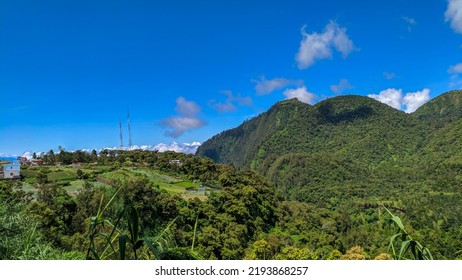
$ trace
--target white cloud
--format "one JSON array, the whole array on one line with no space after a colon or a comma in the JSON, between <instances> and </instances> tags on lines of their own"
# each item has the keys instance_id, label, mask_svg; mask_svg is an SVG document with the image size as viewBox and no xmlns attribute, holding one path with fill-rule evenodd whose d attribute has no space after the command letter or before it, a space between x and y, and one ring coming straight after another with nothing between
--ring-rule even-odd
<instances>
[{"instance_id":1,"label":"white cloud","mask_svg":"<svg viewBox=\"0 0 462 280\"><path fill-rule=\"evenodd\" d=\"M183 116L191 117L194 116L199 113L201 109L200 108L196 103L191 101L187 101L184 97L178 97L176 101L177 105L176 106L176 111Z\"/></svg>"},{"instance_id":2,"label":"white cloud","mask_svg":"<svg viewBox=\"0 0 462 280\"><path fill-rule=\"evenodd\" d=\"M430 100L430 91L427 87L421 91L406 93L404 97L403 96L402 89L397 89L391 88L386 90L381 91L378 95L374 94L367 95L368 97L373 98L394 108L400 110L401 110L404 105L407 109L403 110L407 113L411 113L417 110L421 106Z\"/></svg>"},{"instance_id":3,"label":"white cloud","mask_svg":"<svg viewBox=\"0 0 462 280\"><path fill-rule=\"evenodd\" d=\"M201 144L200 142L184 143L180 144L176 142L173 142L169 144L160 143L154 146L150 145L140 145L142 146L134 145L124 150L133 150L156 151L163 152L170 151L174 151L180 153L190 154L194 154L198 150L197 149ZM112 147L114 148L110 148L100 149L99 152L106 149L107 150L119 150L119 148L117 147Z\"/></svg>"},{"instance_id":4,"label":"white cloud","mask_svg":"<svg viewBox=\"0 0 462 280\"><path fill-rule=\"evenodd\" d=\"M219 102L215 100L211 100L209 101L209 105L219 112L229 112L237 110L237 106L235 105L244 106L251 106L253 105L253 101L251 97L249 96L242 97L239 93L236 97L231 90L224 90L220 92L228 97L227 98L223 104L223 102Z\"/></svg>"},{"instance_id":5,"label":"white cloud","mask_svg":"<svg viewBox=\"0 0 462 280\"><path fill-rule=\"evenodd\" d=\"M173 116L169 118L162 121L164 125L169 127L173 129L168 131L164 135L176 138L177 138L182 135L186 131L194 129L199 128L205 125L205 122L195 117L193 117Z\"/></svg>"},{"instance_id":6,"label":"white cloud","mask_svg":"<svg viewBox=\"0 0 462 280\"><path fill-rule=\"evenodd\" d=\"M153 150L157 150L160 152L170 151L174 151L180 153L191 154L195 154L198 148L201 144L200 142L187 143L179 144L175 142L168 144L161 143L157 145L152 148Z\"/></svg>"},{"instance_id":7,"label":"white cloud","mask_svg":"<svg viewBox=\"0 0 462 280\"><path fill-rule=\"evenodd\" d=\"M26 152L21 156L27 158L28 160L31 159L34 154L35 153L28 152Z\"/></svg>"},{"instance_id":8,"label":"white cloud","mask_svg":"<svg viewBox=\"0 0 462 280\"><path fill-rule=\"evenodd\" d=\"M458 64L450 66L448 70L446 71L450 74L458 74L462 73L462 63L458 63Z\"/></svg>"},{"instance_id":9,"label":"white cloud","mask_svg":"<svg viewBox=\"0 0 462 280\"><path fill-rule=\"evenodd\" d=\"M374 99L375 99L392 107L399 110L401 109L402 95L402 91L403 90L399 89L390 88L382 91L377 95L375 94L371 94L367 96Z\"/></svg>"},{"instance_id":10,"label":"white cloud","mask_svg":"<svg viewBox=\"0 0 462 280\"><path fill-rule=\"evenodd\" d=\"M450 21L451 27L456 33L462 33L462 0L448 0L448 5L447 9L445 13L445 19L446 21Z\"/></svg>"},{"instance_id":11,"label":"white cloud","mask_svg":"<svg viewBox=\"0 0 462 280\"><path fill-rule=\"evenodd\" d=\"M407 113L411 113L415 111L421 106L430 100L430 94L429 96L430 91L427 87L421 91L414 92L408 93L404 96L403 101L403 105L407 106L405 112Z\"/></svg>"},{"instance_id":12,"label":"white cloud","mask_svg":"<svg viewBox=\"0 0 462 280\"><path fill-rule=\"evenodd\" d=\"M283 92L284 96L288 99L296 98L300 101L309 104L313 104L316 97L317 97L315 94L308 92L306 87L305 86L294 89L288 89Z\"/></svg>"},{"instance_id":13,"label":"white cloud","mask_svg":"<svg viewBox=\"0 0 462 280\"><path fill-rule=\"evenodd\" d=\"M258 96L259 95L266 95L271 93L276 90L280 89L285 88L292 85L299 86L303 85L303 80L292 80L284 78L276 78L269 80L264 77L260 77L260 79L258 80L252 80L252 82L256 83L255 89Z\"/></svg>"},{"instance_id":14,"label":"white cloud","mask_svg":"<svg viewBox=\"0 0 462 280\"><path fill-rule=\"evenodd\" d=\"M332 91L333 92L337 94L341 94L346 90L352 89L353 87L349 82L349 81L345 79L341 79L338 85L331 85L330 88Z\"/></svg>"},{"instance_id":15,"label":"white cloud","mask_svg":"<svg viewBox=\"0 0 462 280\"><path fill-rule=\"evenodd\" d=\"M180 114L177 116L173 116L169 118L162 120L161 124L172 129L167 131L166 130L165 135L176 138L182 135L184 132L204 126L206 123L202 120L197 117L201 110L199 106L194 102L188 101L183 97L178 97L176 101L176 111Z\"/></svg>"},{"instance_id":16,"label":"white cloud","mask_svg":"<svg viewBox=\"0 0 462 280\"><path fill-rule=\"evenodd\" d=\"M333 57L332 56L332 50L334 49L341 53L344 59L345 58L356 49L352 41L351 41L346 33L346 28L342 28L335 22L331 21L325 28L323 32L319 34L315 32L311 34L306 33L304 25L300 31L303 37L297 54L295 59L296 59L299 69L305 69L313 65L316 61Z\"/></svg>"}]
</instances>

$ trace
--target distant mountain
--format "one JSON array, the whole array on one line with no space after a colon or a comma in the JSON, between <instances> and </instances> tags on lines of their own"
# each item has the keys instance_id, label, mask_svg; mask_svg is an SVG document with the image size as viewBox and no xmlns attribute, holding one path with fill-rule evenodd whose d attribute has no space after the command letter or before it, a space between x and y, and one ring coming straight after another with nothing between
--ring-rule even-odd
<instances>
[{"instance_id":1,"label":"distant mountain","mask_svg":"<svg viewBox=\"0 0 462 280\"><path fill-rule=\"evenodd\" d=\"M17 160L17 157L0 157L0 161L7 161L12 162Z\"/></svg>"}]
</instances>

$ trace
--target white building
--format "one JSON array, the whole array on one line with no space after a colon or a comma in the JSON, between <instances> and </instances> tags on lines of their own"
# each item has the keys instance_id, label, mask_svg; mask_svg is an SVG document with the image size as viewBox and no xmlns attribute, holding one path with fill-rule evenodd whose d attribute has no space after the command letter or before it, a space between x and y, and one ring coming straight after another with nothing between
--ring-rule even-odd
<instances>
[{"instance_id":1,"label":"white building","mask_svg":"<svg viewBox=\"0 0 462 280\"><path fill-rule=\"evenodd\" d=\"M15 162L11 164L6 164L2 165L3 167L3 178L6 179L13 179L20 178L20 166L19 162Z\"/></svg>"}]
</instances>

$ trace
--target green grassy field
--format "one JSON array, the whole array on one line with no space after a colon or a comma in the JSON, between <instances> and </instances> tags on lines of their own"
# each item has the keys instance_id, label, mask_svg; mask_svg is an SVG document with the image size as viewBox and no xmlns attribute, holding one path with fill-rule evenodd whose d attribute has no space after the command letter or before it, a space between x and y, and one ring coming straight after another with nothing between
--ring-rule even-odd
<instances>
[{"instance_id":1,"label":"green grassy field","mask_svg":"<svg viewBox=\"0 0 462 280\"><path fill-rule=\"evenodd\" d=\"M116 169L109 166L90 166L76 167L60 166L58 167L28 167L23 169L22 173L24 177L24 182L22 186L23 190L27 192L35 195L37 191L34 186L37 182L37 178L42 169L47 174L47 178L49 182L60 184L71 195L75 195L83 188L84 180L78 178L77 173L79 169L85 173L89 179L87 180L96 186L103 186L107 187L112 185L112 183L121 180L128 180L138 178L145 178L155 185L169 193L182 195L185 198L193 198L206 199L206 193L211 190L204 188L200 188L202 182L196 181L191 181L164 173L158 170L143 167L123 168ZM96 181L97 177L100 180Z\"/></svg>"}]
</instances>

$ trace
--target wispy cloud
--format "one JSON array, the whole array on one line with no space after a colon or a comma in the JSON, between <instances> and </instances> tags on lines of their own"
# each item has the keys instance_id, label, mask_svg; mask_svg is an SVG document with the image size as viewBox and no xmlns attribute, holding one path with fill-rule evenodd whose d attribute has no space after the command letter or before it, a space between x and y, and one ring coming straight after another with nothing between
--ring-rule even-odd
<instances>
[{"instance_id":1,"label":"wispy cloud","mask_svg":"<svg viewBox=\"0 0 462 280\"><path fill-rule=\"evenodd\" d=\"M235 95L234 95L232 91L228 90L224 90L219 93L221 93L227 96L226 100L223 102L219 102L215 100L211 100L209 101L209 105L219 112L231 112L237 110L237 106L251 106L253 105L253 101L251 97L249 96L241 96L241 94Z\"/></svg>"},{"instance_id":2,"label":"wispy cloud","mask_svg":"<svg viewBox=\"0 0 462 280\"><path fill-rule=\"evenodd\" d=\"M322 33L318 33L314 32L308 35L305 30L306 26L303 26L301 30L302 37L303 37L298 51L295 58L299 69L305 69L313 65L316 61L331 58L333 49L334 49L342 54L343 58L345 58L353 51L357 50L352 41L347 34L347 29L340 26L335 22L331 21L325 28Z\"/></svg>"},{"instance_id":3,"label":"wispy cloud","mask_svg":"<svg viewBox=\"0 0 462 280\"><path fill-rule=\"evenodd\" d=\"M19 112L28 110L32 107L28 105L22 105L20 106L14 107L9 110L12 112Z\"/></svg>"},{"instance_id":4,"label":"wispy cloud","mask_svg":"<svg viewBox=\"0 0 462 280\"><path fill-rule=\"evenodd\" d=\"M289 86L299 86L303 85L304 81L302 80L293 80L285 78L276 78L268 80L263 76L256 80L252 80L253 83L256 83L255 88L257 95L266 95L272 93L273 91L285 88Z\"/></svg>"},{"instance_id":5,"label":"wispy cloud","mask_svg":"<svg viewBox=\"0 0 462 280\"><path fill-rule=\"evenodd\" d=\"M462 80L459 79L458 76L453 76L455 77L451 77L448 87L452 89L461 88L462 86Z\"/></svg>"},{"instance_id":6,"label":"wispy cloud","mask_svg":"<svg viewBox=\"0 0 462 280\"><path fill-rule=\"evenodd\" d=\"M447 72L452 75L450 77L449 88L454 88L459 87L462 85L462 81L459 77L459 76L462 72L462 63L458 63L458 64L450 66L447 71Z\"/></svg>"},{"instance_id":7,"label":"wispy cloud","mask_svg":"<svg viewBox=\"0 0 462 280\"><path fill-rule=\"evenodd\" d=\"M341 79L339 83L340 84L335 85L331 85L330 88L335 94L341 94L345 91L353 88L353 87L349 82L347 79Z\"/></svg>"},{"instance_id":8,"label":"wispy cloud","mask_svg":"<svg viewBox=\"0 0 462 280\"><path fill-rule=\"evenodd\" d=\"M411 32L412 30L412 26L416 25L417 23L417 21L413 18L405 16L402 17L402 19L408 24L407 28L408 26L408 31Z\"/></svg>"},{"instance_id":9,"label":"wispy cloud","mask_svg":"<svg viewBox=\"0 0 462 280\"><path fill-rule=\"evenodd\" d=\"M171 129L165 132L166 136L177 138L183 134L184 132L204 126L206 123L202 120L197 117L201 110L201 108L194 102L186 100L184 97L178 97L176 101L176 111L178 115L170 117L161 121L162 125Z\"/></svg>"},{"instance_id":10,"label":"wispy cloud","mask_svg":"<svg viewBox=\"0 0 462 280\"><path fill-rule=\"evenodd\" d=\"M446 71L450 74L458 74L462 73L462 63L458 63L458 64L450 66L448 70Z\"/></svg>"},{"instance_id":11,"label":"wispy cloud","mask_svg":"<svg viewBox=\"0 0 462 280\"><path fill-rule=\"evenodd\" d=\"M462 33L462 0L448 0L448 4L447 9L445 12L445 18L446 22L450 21L451 28L457 33Z\"/></svg>"},{"instance_id":12,"label":"wispy cloud","mask_svg":"<svg viewBox=\"0 0 462 280\"><path fill-rule=\"evenodd\" d=\"M384 78L390 80L395 78L396 76L396 74L395 73L387 72L383 72L383 76L386 77Z\"/></svg>"},{"instance_id":13,"label":"wispy cloud","mask_svg":"<svg viewBox=\"0 0 462 280\"><path fill-rule=\"evenodd\" d=\"M378 94L371 94L367 97L373 98L394 108L400 110L405 106L405 113L411 113L417 110L421 106L430 100L430 91L427 87L421 91L406 93L403 97L402 89L391 88L382 91Z\"/></svg>"},{"instance_id":14,"label":"wispy cloud","mask_svg":"<svg viewBox=\"0 0 462 280\"><path fill-rule=\"evenodd\" d=\"M315 100L317 97L314 93L308 92L307 88L304 86L294 89L288 89L283 92L284 96L288 99L296 98L300 101L309 104L313 104Z\"/></svg>"}]
</instances>

